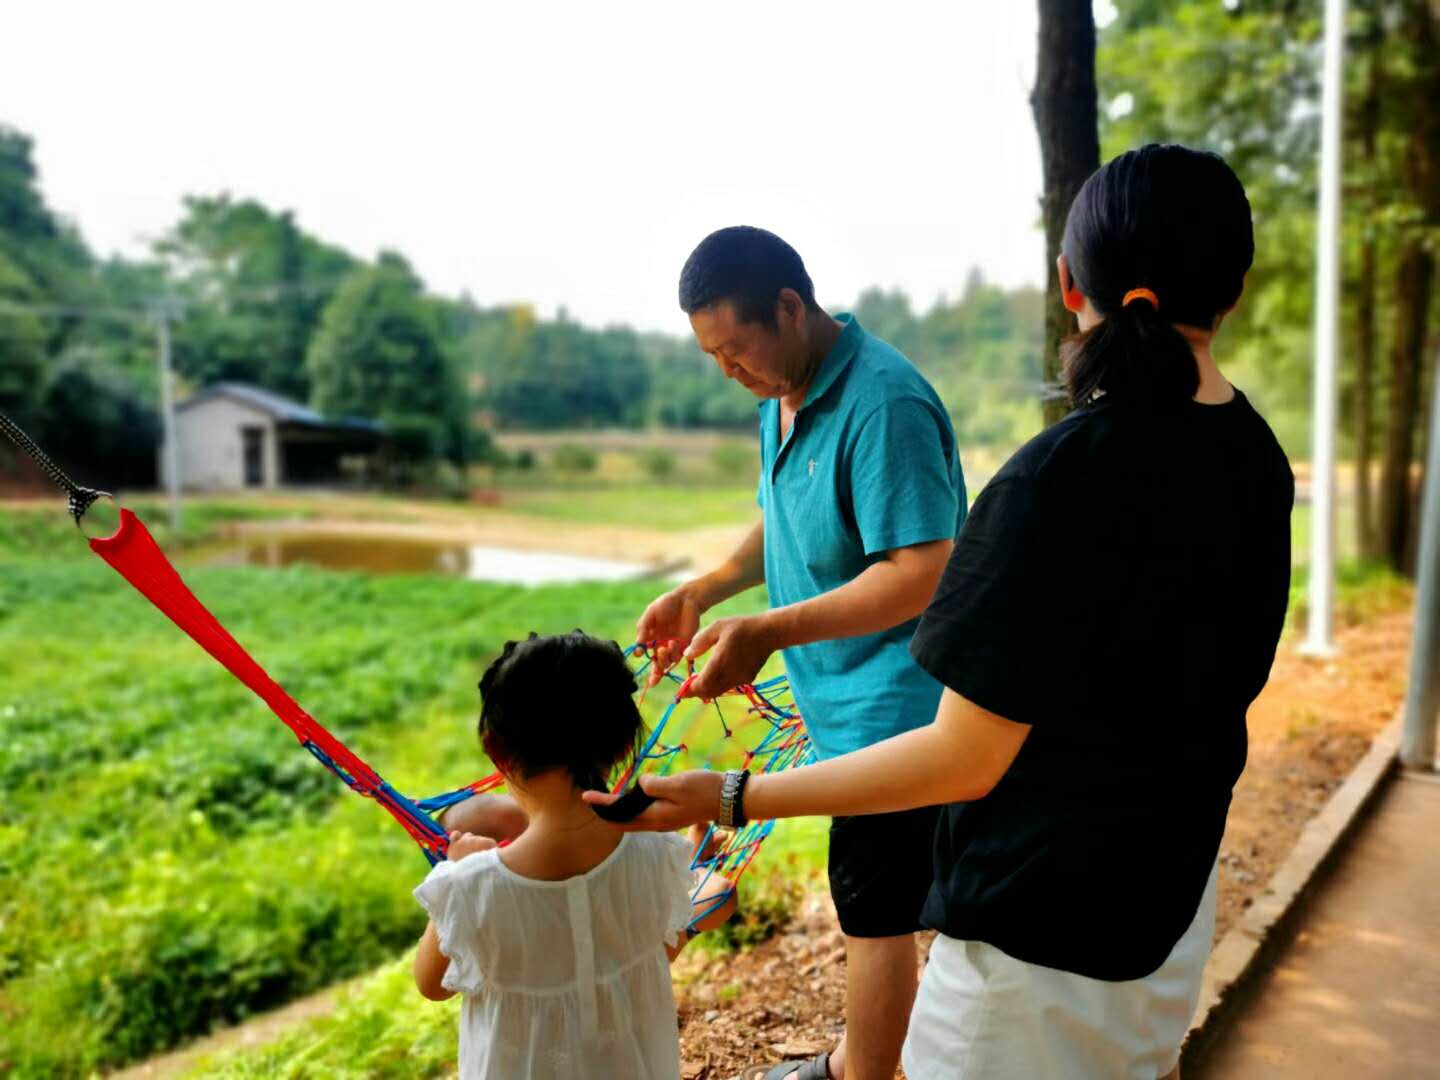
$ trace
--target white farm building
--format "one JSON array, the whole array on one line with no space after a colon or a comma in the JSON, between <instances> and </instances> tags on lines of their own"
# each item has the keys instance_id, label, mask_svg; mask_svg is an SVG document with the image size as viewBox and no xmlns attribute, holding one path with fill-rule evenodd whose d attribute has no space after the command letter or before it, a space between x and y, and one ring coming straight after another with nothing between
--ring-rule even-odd
<instances>
[{"instance_id":1,"label":"white farm building","mask_svg":"<svg viewBox=\"0 0 1440 1080\"><path fill-rule=\"evenodd\" d=\"M385 435L381 424L362 418L328 419L298 402L249 383L223 382L211 384L175 408L181 487L193 490L271 489L282 486L342 483L355 474L352 467L377 454ZM168 484L168 453L163 441L159 451L159 481Z\"/></svg>"}]
</instances>

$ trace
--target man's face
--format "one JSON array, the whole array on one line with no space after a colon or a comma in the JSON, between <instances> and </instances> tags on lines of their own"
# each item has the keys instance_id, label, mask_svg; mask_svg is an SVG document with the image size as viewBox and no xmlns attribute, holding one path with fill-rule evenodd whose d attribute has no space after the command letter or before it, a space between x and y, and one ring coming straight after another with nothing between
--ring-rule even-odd
<instances>
[{"instance_id":1,"label":"man's face","mask_svg":"<svg viewBox=\"0 0 1440 1080\"><path fill-rule=\"evenodd\" d=\"M783 397L799 389L807 367L804 334L791 316L782 296L777 329L772 329L759 322L744 322L739 317L732 302L723 301L688 316L701 349L713 357L727 378L737 381L758 398L766 399Z\"/></svg>"}]
</instances>

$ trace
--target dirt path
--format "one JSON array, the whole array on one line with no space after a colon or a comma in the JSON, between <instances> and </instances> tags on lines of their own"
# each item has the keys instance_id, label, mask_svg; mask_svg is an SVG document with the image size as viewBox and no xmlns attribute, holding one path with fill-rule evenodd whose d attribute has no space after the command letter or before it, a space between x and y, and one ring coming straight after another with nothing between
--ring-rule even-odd
<instances>
[{"instance_id":1,"label":"dirt path","mask_svg":"<svg viewBox=\"0 0 1440 1080\"><path fill-rule=\"evenodd\" d=\"M153 1057L144 1062L121 1071L109 1074L109 1080L164 1080L181 1076L204 1058L222 1051L233 1051L259 1047L277 1038L290 1027L309 1018L327 1015L332 1011L342 994L351 987L365 981L367 975L326 989L254 1018L244 1023L222 1029L188 1044L180 1049Z\"/></svg>"}]
</instances>

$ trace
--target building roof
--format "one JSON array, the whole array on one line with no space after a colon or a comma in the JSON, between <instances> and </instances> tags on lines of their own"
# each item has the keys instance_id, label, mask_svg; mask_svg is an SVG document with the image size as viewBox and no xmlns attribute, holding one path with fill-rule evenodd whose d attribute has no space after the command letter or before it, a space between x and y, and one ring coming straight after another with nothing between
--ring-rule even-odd
<instances>
[{"instance_id":1,"label":"building roof","mask_svg":"<svg viewBox=\"0 0 1440 1080\"><path fill-rule=\"evenodd\" d=\"M384 430L383 425L376 421L360 417L326 418L314 410L280 394L252 384L237 382L217 382L208 385L177 406L177 410L184 410L218 397L224 397L241 402L269 416L277 422L317 428L332 428L380 432Z\"/></svg>"}]
</instances>

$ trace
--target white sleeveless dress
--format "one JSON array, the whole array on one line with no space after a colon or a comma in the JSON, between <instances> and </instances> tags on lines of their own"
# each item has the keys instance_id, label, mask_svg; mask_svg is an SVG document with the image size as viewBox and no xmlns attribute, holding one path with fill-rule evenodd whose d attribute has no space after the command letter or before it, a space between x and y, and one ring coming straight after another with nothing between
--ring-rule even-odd
<instances>
[{"instance_id":1,"label":"white sleeveless dress","mask_svg":"<svg viewBox=\"0 0 1440 1080\"><path fill-rule=\"evenodd\" d=\"M690 844L676 834L627 833L613 853L589 872L563 881L547 882L521 877L503 865L498 848L435 866L413 893L436 925L441 952L450 959L443 986L465 995L460 1021L459 1070L461 1080L573 1080L674 1080L680 1074L677 1015L665 945L676 943L691 918Z\"/></svg>"}]
</instances>

